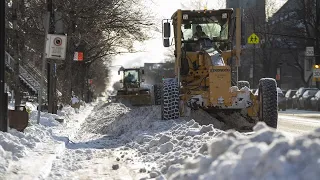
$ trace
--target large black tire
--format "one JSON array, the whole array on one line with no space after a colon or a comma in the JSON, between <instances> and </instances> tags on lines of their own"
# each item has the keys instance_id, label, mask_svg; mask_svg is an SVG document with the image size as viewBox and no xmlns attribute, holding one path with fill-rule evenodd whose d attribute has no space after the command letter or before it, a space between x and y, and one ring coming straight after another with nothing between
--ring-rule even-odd
<instances>
[{"instance_id":1,"label":"large black tire","mask_svg":"<svg viewBox=\"0 0 320 180\"><path fill-rule=\"evenodd\" d=\"M273 128L277 128L278 117L278 113L277 92L277 84L275 80L270 78L261 78L259 82L259 103L260 101L259 115L260 121L264 121L267 125Z\"/></svg>"},{"instance_id":2,"label":"large black tire","mask_svg":"<svg viewBox=\"0 0 320 180\"><path fill-rule=\"evenodd\" d=\"M179 106L179 99L180 101L179 94L179 89L177 81L175 78L167 78L169 79L164 79L163 84L162 98L161 107L161 112L162 120L170 120L177 119L180 117Z\"/></svg>"},{"instance_id":3,"label":"large black tire","mask_svg":"<svg viewBox=\"0 0 320 180\"><path fill-rule=\"evenodd\" d=\"M154 87L154 95L155 105L161 105L162 90L162 85L160 84L155 84Z\"/></svg>"},{"instance_id":4,"label":"large black tire","mask_svg":"<svg viewBox=\"0 0 320 180\"><path fill-rule=\"evenodd\" d=\"M250 83L247 81L238 81L238 88L240 89L246 86L250 89Z\"/></svg>"}]
</instances>

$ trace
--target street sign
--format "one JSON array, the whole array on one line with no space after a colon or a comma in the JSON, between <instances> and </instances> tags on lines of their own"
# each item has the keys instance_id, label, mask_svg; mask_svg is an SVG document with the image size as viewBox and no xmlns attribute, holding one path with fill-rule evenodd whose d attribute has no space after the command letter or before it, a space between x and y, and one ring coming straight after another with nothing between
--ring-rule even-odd
<instances>
[{"instance_id":1,"label":"street sign","mask_svg":"<svg viewBox=\"0 0 320 180\"><path fill-rule=\"evenodd\" d=\"M83 61L83 52L75 52L74 55L74 61Z\"/></svg>"},{"instance_id":2,"label":"street sign","mask_svg":"<svg viewBox=\"0 0 320 180\"><path fill-rule=\"evenodd\" d=\"M313 79L316 81L320 81L320 65L314 65L313 70Z\"/></svg>"},{"instance_id":3,"label":"street sign","mask_svg":"<svg viewBox=\"0 0 320 180\"><path fill-rule=\"evenodd\" d=\"M306 47L305 56L314 56L314 47Z\"/></svg>"},{"instance_id":4,"label":"street sign","mask_svg":"<svg viewBox=\"0 0 320 180\"><path fill-rule=\"evenodd\" d=\"M48 34L46 44L47 42L46 49L46 58L51 59L65 60L66 55L67 37L64 35Z\"/></svg>"},{"instance_id":5,"label":"street sign","mask_svg":"<svg viewBox=\"0 0 320 180\"><path fill-rule=\"evenodd\" d=\"M314 65L313 68L313 81L320 81L320 65Z\"/></svg>"},{"instance_id":6,"label":"street sign","mask_svg":"<svg viewBox=\"0 0 320 180\"><path fill-rule=\"evenodd\" d=\"M258 36L254 33L250 35L248 39L248 44L258 44L260 40Z\"/></svg>"}]
</instances>

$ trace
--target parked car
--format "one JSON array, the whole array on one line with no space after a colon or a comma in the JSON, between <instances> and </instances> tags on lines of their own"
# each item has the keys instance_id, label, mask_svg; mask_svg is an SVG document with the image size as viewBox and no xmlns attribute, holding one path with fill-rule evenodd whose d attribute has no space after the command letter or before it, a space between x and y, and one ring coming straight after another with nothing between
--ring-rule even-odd
<instances>
[{"instance_id":1,"label":"parked car","mask_svg":"<svg viewBox=\"0 0 320 180\"><path fill-rule=\"evenodd\" d=\"M310 101L311 101L311 106L312 110L320 111L320 90L314 95L316 96L312 97Z\"/></svg>"},{"instance_id":2,"label":"parked car","mask_svg":"<svg viewBox=\"0 0 320 180\"><path fill-rule=\"evenodd\" d=\"M285 97L286 109L293 108L292 99L292 98L295 94L297 91L298 90L294 90L290 89L285 93Z\"/></svg>"},{"instance_id":3,"label":"parked car","mask_svg":"<svg viewBox=\"0 0 320 180\"><path fill-rule=\"evenodd\" d=\"M306 90L319 90L316 88L308 88L302 87L298 89L296 93L292 98L293 109L294 109L296 108L301 109L299 106L299 100L302 96Z\"/></svg>"},{"instance_id":4,"label":"parked car","mask_svg":"<svg viewBox=\"0 0 320 180\"><path fill-rule=\"evenodd\" d=\"M285 96L283 92L280 88L277 88L278 100L278 110L282 109L280 110L284 111L286 110Z\"/></svg>"},{"instance_id":5,"label":"parked car","mask_svg":"<svg viewBox=\"0 0 320 180\"><path fill-rule=\"evenodd\" d=\"M282 90L282 93L285 95L287 91L288 90Z\"/></svg>"},{"instance_id":6,"label":"parked car","mask_svg":"<svg viewBox=\"0 0 320 180\"><path fill-rule=\"evenodd\" d=\"M311 101L310 101L313 96L314 98L315 94L320 90L314 89L312 90L306 90L303 94L299 99L299 109L303 109L306 110L311 108Z\"/></svg>"}]
</instances>

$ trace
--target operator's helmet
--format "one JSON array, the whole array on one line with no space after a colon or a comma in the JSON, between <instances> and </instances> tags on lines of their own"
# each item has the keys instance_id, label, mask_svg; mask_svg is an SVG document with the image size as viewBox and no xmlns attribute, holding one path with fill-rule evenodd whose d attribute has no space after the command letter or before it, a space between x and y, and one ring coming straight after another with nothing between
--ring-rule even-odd
<instances>
[{"instance_id":1,"label":"operator's helmet","mask_svg":"<svg viewBox=\"0 0 320 180\"><path fill-rule=\"evenodd\" d=\"M196 31L202 31L202 27L199 25L196 26Z\"/></svg>"}]
</instances>

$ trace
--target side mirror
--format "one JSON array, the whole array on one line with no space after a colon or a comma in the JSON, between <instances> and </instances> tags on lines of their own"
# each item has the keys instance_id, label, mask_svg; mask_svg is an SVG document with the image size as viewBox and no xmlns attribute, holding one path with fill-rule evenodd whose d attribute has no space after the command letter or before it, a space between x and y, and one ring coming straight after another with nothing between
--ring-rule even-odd
<instances>
[{"instance_id":1,"label":"side mirror","mask_svg":"<svg viewBox=\"0 0 320 180\"><path fill-rule=\"evenodd\" d=\"M169 39L163 39L163 43L164 47L169 47L170 46L170 42Z\"/></svg>"},{"instance_id":2,"label":"side mirror","mask_svg":"<svg viewBox=\"0 0 320 180\"><path fill-rule=\"evenodd\" d=\"M163 24L163 34L165 38L170 38L171 31L170 27L170 23L168 22L167 22Z\"/></svg>"}]
</instances>

